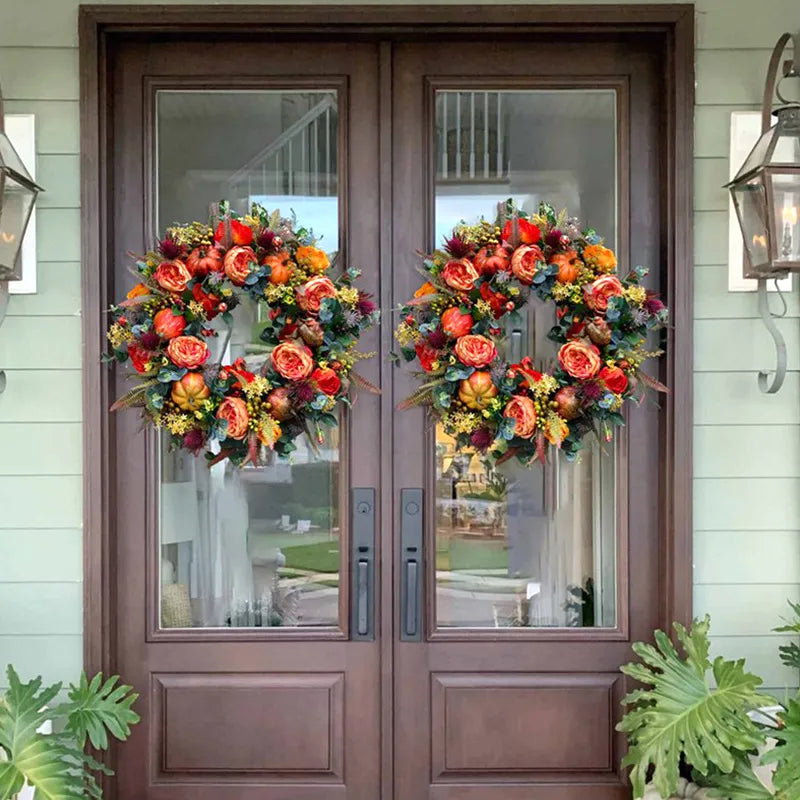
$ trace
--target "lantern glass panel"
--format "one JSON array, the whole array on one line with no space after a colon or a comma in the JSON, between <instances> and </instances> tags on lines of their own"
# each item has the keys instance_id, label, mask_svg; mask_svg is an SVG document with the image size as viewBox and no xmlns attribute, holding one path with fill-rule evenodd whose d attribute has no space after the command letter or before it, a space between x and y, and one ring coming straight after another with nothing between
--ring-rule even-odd
<instances>
[{"instance_id":1,"label":"lantern glass panel","mask_svg":"<svg viewBox=\"0 0 800 800\"><path fill-rule=\"evenodd\" d=\"M784 262L800 263L800 171L782 172L771 171L772 204L775 265Z\"/></svg>"},{"instance_id":2,"label":"lantern glass panel","mask_svg":"<svg viewBox=\"0 0 800 800\"><path fill-rule=\"evenodd\" d=\"M736 176L736 180L757 168L761 167L770 158L770 149L772 145L777 126L777 124L763 134L749 154Z\"/></svg>"},{"instance_id":3,"label":"lantern glass panel","mask_svg":"<svg viewBox=\"0 0 800 800\"><path fill-rule=\"evenodd\" d=\"M35 199L36 193L18 181L11 174L6 174L2 182L2 195L0 199L0 279L7 280L13 280L21 277L17 260L21 245L23 236Z\"/></svg>"},{"instance_id":4,"label":"lantern glass panel","mask_svg":"<svg viewBox=\"0 0 800 800\"><path fill-rule=\"evenodd\" d=\"M28 180L32 180L31 176L5 133L0 130L0 168L3 168L5 172L11 171L15 172L19 175Z\"/></svg>"},{"instance_id":5,"label":"lantern glass panel","mask_svg":"<svg viewBox=\"0 0 800 800\"><path fill-rule=\"evenodd\" d=\"M769 264L769 232L767 218L766 192L759 176L748 181L733 186L732 191L734 202L737 212L746 250L751 266L755 268Z\"/></svg>"}]
</instances>

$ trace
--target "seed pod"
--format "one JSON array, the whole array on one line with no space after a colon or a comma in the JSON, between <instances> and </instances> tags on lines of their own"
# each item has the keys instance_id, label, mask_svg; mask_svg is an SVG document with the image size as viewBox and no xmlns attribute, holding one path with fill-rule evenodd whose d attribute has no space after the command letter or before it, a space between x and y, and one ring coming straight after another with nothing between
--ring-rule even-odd
<instances>
[{"instance_id":1,"label":"seed pod","mask_svg":"<svg viewBox=\"0 0 800 800\"><path fill-rule=\"evenodd\" d=\"M298 329L299 334L305 343L310 346L319 346L323 341L324 336L322 328L319 322L313 319L309 319L301 324Z\"/></svg>"},{"instance_id":2,"label":"seed pod","mask_svg":"<svg viewBox=\"0 0 800 800\"><path fill-rule=\"evenodd\" d=\"M292 413L292 405L289 396L289 390L285 387L279 387L272 390L267 397L267 401L270 405L270 413L277 421L285 421Z\"/></svg>"},{"instance_id":3,"label":"seed pod","mask_svg":"<svg viewBox=\"0 0 800 800\"><path fill-rule=\"evenodd\" d=\"M612 337L610 328L606 321L599 317L595 317L586 327L586 331L593 343L599 346L604 346L609 344Z\"/></svg>"},{"instance_id":4,"label":"seed pod","mask_svg":"<svg viewBox=\"0 0 800 800\"><path fill-rule=\"evenodd\" d=\"M555 395L554 400L557 407L557 412L563 419L568 420L574 419L580 411L581 403L577 395L577 389L573 386L567 386L561 388Z\"/></svg>"}]
</instances>

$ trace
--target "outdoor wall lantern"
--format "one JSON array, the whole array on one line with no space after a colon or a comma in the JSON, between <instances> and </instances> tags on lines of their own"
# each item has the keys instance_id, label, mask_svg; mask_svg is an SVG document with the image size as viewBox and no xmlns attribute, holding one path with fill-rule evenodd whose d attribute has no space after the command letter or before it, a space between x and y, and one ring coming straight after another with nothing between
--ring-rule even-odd
<instances>
[{"instance_id":1,"label":"outdoor wall lantern","mask_svg":"<svg viewBox=\"0 0 800 800\"><path fill-rule=\"evenodd\" d=\"M26 228L37 196L42 189L32 179L5 132L2 93L0 89L0 324L2 324L7 308L9 292L8 282L22 278L19 257ZM4 391L6 384L5 373L0 369L0 394Z\"/></svg>"},{"instance_id":2,"label":"outdoor wall lantern","mask_svg":"<svg viewBox=\"0 0 800 800\"><path fill-rule=\"evenodd\" d=\"M788 100L781 94L781 82L788 78L800 79L800 35L785 33L777 42L769 64L762 107L762 135L733 180L725 186L730 189L744 242L744 277L757 279L759 311L776 345L777 365L771 383L768 371L760 371L758 379L761 390L766 393L776 393L783 383L787 367L785 342L774 321L775 316L768 307L767 281L785 278L790 271L800 271L800 99ZM778 69L782 54L792 39L794 58L783 61L782 76L778 81ZM776 95L780 104L773 110L773 99ZM773 113L777 120L774 125L770 126Z\"/></svg>"}]
</instances>

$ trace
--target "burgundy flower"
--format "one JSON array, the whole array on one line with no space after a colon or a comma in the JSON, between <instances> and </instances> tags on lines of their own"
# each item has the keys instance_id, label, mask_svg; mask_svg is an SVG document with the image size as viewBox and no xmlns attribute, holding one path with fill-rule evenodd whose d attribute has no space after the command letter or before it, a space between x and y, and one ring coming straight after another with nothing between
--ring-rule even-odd
<instances>
[{"instance_id":1,"label":"burgundy flower","mask_svg":"<svg viewBox=\"0 0 800 800\"><path fill-rule=\"evenodd\" d=\"M561 245L561 241L562 233L559 229L551 229L545 236L545 241L547 245L554 249L558 249Z\"/></svg>"},{"instance_id":2,"label":"burgundy flower","mask_svg":"<svg viewBox=\"0 0 800 800\"><path fill-rule=\"evenodd\" d=\"M183 447L195 453L197 453L204 445L204 435L201 429L195 428L186 433L183 439Z\"/></svg>"},{"instance_id":3,"label":"burgundy flower","mask_svg":"<svg viewBox=\"0 0 800 800\"><path fill-rule=\"evenodd\" d=\"M171 237L167 237L159 243L158 250L165 259L169 260L173 260L178 258L185 254L185 248L176 242Z\"/></svg>"},{"instance_id":4,"label":"burgundy flower","mask_svg":"<svg viewBox=\"0 0 800 800\"><path fill-rule=\"evenodd\" d=\"M585 384L582 389L583 400L588 404L594 403L604 395L604 389L596 382L592 381Z\"/></svg>"},{"instance_id":5,"label":"burgundy flower","mask_svg":"<svg viewBox=\"0 0 800 800\"><path fill-rule=\"evenodd\" d=\"M440 328L438 328L429 335L427 339L428 344L433 348L437 350L444 348L447 343L448 338L444 331Z\"/></svg>"},{"instance_id":6,"label":"burgundy flower","mask_svg":"<svg viewBox=\"0 0 800 800\"><path fill-rule=\"evenodd\" d=\"M645 310L649 313L654 315L662 311L665 307L658 297L654 296L649 296L644 305Z\"/></svg>"},{"instance_id":7,"label":"burgundy flower","mask_svg":"<svg viewBox=\"0 0 800 800\"><path fill-rule=\"evenodd\" d=\"M375 304L367 293L361 292L359 295L359 299L356 307L358 312L363 316L366 316L374 312L376 308Z\"/></svg>"},{"instance_id":8,"label":"burgundy flower","mask_svg":"<svg viewBox=\"0 0 800 800\"><path fill-rule=\"evenodd\" d=\"M153 331L144 333L140 337L141 346L148 350L152 350L158 347L161 338L155 333Z\"/></svg>"},{"instance_id":9,"label":"burgundy flower","mask_svg":"<svg viewBox=\"0 0 800 800\"><path fill-rule=\"evenodd\" d=\"M459 259L467 257L473 253L473 247L459 236L453 235L452 237L444 239L444 250L455 258Z\"/></svg>"},{"instance_id":10,"label":"burgundy flower","mask_svg":"<svg viewBox=\"0 0 800 800\"><path fill-rule=\"evenodd\" d=\"M480 451L485 451L491 444L494 438L491 432L488 428L482 427L473 432L470 440L473 447Z\"/></svg>"},{"instance_id":11,"label":"burgundy flower","mask_svg":"<svg viewBox=\"0 0 800 800\"><path fill-rule=\"evenodd\" d=\"M270 251L274 249L275 245L276 235L272 230L264 229L259 232L257 239L258 246Z\"/></svg>"},{"instance_id":12,"label":"burgundy flower","mask_svg":"<svg viewBox=\"0 0 800 800\"><path fill-rule=\"evenodd\" d=\"M315 390L309 381L301 381L296 384L294 388L294 393L297 400L302 403L310 403L314 398L315 394Z\"/></svg>"}]
</instances>

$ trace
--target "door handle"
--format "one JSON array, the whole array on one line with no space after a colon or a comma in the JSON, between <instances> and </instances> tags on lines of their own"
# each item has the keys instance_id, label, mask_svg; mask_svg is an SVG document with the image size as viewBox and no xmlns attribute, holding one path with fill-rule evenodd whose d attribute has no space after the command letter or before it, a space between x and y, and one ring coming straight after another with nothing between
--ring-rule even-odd
<instances>
[{"instance_id":1,"label":"door handle","mask_svg":"<svg viewBox=\"0 0 800 800\"><path fill-rule=\"evenodd\" d=\"M423 540L423 490L419 488L401 490L401 596L400 600L401 616L401 628L400 635L401 641L422 641L422 625L423 591L422 568L424 563Z\"/></svg>"},{"instance_id":2,"label":"door handle","mask_svg":"<svg viewBox=\"0 0 800 800\"><path fill-rule=\"evenodd\" d=\"M375 490L371 488L352 488L351 493L351 529L352 533L351 574L351 594L350 639L357 641L374 641L375 624L374 602L375 592Z\"/></svg>"}]
</instances>

